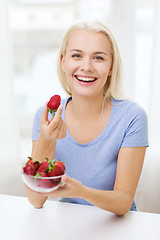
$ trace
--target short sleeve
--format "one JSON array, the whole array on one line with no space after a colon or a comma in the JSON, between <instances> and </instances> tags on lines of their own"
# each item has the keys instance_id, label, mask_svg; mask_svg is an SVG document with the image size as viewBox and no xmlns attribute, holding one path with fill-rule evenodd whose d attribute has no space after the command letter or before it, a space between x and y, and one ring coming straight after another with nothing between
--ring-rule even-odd
<instances>
[{"instance_id":1,"label":"short sleeve","mask_svg":"<svg viewBox=\"0 0 160 240\"><path fill-rule=\"evenodd\" d=\"M45 106L43 106L39 108L35 114L33 123L32 132L32 140L37 141L38 141L38 139L40 131L40 120L44 107Z\"/></svg>"},{"instance_id":2,"label":"short sleeve","mask_svg":"<svg viewBox=\"0 0 160 240\"><path fill-rule=\"evenodd\" d=\"M126 113L124 129L124 137L122 142L121 147L132 147L149 146L148 139L148 121L146 113L142 107L135 103L134 103L129 106L127 111Z\"/></svg>"}]
</instances>

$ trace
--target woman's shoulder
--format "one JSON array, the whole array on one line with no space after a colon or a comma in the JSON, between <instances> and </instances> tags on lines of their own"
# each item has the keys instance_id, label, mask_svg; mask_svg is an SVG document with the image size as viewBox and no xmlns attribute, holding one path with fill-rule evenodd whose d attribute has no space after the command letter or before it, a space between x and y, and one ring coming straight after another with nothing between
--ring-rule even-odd
<instances>
[{"instance_id":1,"label":"woman's shoulder","mask_svg":"<svg viewBox=\"0 0 160 240\"><path fill-rule=\"evenodd\" d=\"M142 106L135 102L130 100L114 100L116 99L112 100L112 103L114 107L116 115L116 120L117 126L120 126L124 133L125 139L124 137L123 143L120 147L133 147L144 146L148 146L148 120L147 115L145 111Z\"/></svg>"},{"instance_id":2,"label":"woman's shoulder","mask_svg":"<svg viewBox=\"0 0 160 240\"><path fill-rule=\"evenodd\" d=\"M114 106L120 106L116 108L120 110L118 111L120 112L116 111L116 117L118 112L119 114L119 121L124 120L123 124L125 127L126 130L132 126L134 128L141 129L143 125L143 128L145 128L145 132L147 132L148 119L147 114L143 107L141 106L137 103L133 101L129 100L113 100L115 101L113 102L118 104Z\"/></svg>"},{"instance_id":3,"label":"woman's shoulder","mask_svg":"<svg viewBox=\"0 0 160 240\"><path fill-rule=\"evenodd\" d=\"M145 111L142 106L141 106L137 103L134 101L128 99L120 100L118 100L113 98L111 99L112 105L113 105L118 108L116 109L119 110L117 109L121 110L125 110L127 112L138 113L142 112L145 113Z\"/></svg>"},{"instance_id":4,"label":"woman's shoulder","mask_svg":"<svg viewBox=\"0 0 160 240\"><path fill-rule=\"evenodd\" d=\"M148 120L146 110L145 112L144 108L137 103L131 100L120 100L112 99L112 103L114 107L116 114L116 115L119 120L121 119L125 119L125 122L131 123L131 122L135 121L142 122L146 122L146 124Z\"/></svg>"}]
</instances>

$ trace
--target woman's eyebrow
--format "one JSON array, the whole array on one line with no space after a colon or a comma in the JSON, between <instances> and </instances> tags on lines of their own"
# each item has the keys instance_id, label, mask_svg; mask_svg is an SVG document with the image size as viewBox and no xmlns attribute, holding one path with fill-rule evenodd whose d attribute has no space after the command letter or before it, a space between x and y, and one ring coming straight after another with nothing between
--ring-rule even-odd
<instances>
[{"instance_id":1,"label":"woman's eyebrow","mask_svg":"<svg viewBox=\"0 0 160 240\"><path fill-rule=\"evenodd\" d=\"M109 55L107 53L103 52L94 52L94 54L100 54Z\"/></svg>"},{"instance_id":2,"label":"woman's eyebrow","mask_svg":"<svg viewBox=\"0 0 160 240\"><path fill-rule=\"evenodd\" d=\"M72 49L69 51L73 52L71 51L82 52L81 50L77 49Z\"/></svg>"},{"instance_id":3,"label":"woman's eyebrow","mask_svg":"<svg viewBox=\"0 0 160 240\"><path fill-rule=\"evenodd\" d=\"M108 55L106 52L98 51L93 53L94 54L99 54ZM69 51L73 52L75 51L78 52L84 52L81 50L77 49L73 49Z\"/></svg>"}]
</instances>

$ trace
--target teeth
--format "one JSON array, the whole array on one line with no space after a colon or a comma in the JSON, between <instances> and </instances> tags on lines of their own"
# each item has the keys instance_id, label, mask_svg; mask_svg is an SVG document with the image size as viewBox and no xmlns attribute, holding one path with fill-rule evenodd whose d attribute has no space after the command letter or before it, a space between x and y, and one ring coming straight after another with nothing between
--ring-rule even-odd
<instances>
[{"instance_id":1,"label":"teeth","mask_svg":"<svg viewBox=\"0 0 160 240\"><path fill-rule=\"evenodd\" d=\"M95 80L95 78L85 77L78 77L77 75L77 79L83 81L91 81Z\"/></svg>"}]
</instances>

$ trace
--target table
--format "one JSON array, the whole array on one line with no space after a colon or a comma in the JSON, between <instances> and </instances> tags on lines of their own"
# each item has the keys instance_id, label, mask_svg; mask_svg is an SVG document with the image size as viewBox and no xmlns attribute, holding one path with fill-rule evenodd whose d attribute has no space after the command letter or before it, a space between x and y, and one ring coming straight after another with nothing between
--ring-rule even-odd
<instances>
[{"instance_id":1,"label":"table","mask_svg":"<svg viewBox=\"0 0 160 240\"><path fill-rule=\"evenodd\" d=\"M160 239L160 214L156 214L140 212L128 212L125 216L119 217L112 213L100 209L94 206L89 206L66 203L50 200L47 201L42 209L35 209L28 201L27 197L22 197L6 195L0 195L0 239L5 240L44 240L48 239L59 240L116 240L133 240L152 240L150 239L156 240Z\"/></svg>"}]
</instances>

